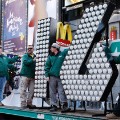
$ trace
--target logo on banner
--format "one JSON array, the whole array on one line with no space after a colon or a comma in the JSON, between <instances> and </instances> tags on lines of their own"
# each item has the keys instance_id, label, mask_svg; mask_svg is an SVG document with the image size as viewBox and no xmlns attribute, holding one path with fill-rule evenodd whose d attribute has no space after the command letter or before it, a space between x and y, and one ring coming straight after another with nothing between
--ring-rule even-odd
<instances>
[{"instance_id":1,"label":"logo on banner","mask_svg":"<svg viewBox=\"0 0 120 120\"><path fill-rule=\"evenodd\" d=\"M57 28L56 41L60 46L65 47L69 47L72 41L72 35L71 28L69 24L63 25L63 23L62 22L58 22L57 24Z\"/></svg>"}]
</instances>

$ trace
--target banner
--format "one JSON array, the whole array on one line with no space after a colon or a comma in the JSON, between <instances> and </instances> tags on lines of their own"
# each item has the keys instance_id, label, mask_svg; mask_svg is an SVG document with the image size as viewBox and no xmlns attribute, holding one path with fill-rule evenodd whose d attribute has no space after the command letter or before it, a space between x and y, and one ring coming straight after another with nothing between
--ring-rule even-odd
<instances>
[{"instance_id":1,"label":"banner","mask_svg":"<svg viewBox=\"0 0 120 120\"><path fill-rule=\"evenodd\" d=\"M4 51L15 52L23 52L25 51L26 41L25 43L26 39L26 33L27 17L27 2L24 0L4 0L3 3L3 14L4 12L3 17L3 47Z\"/></svg>"},{"instance_id":2,"label":"banner","mask_svg":"<svg viewBox=\"0 0 120 120\"><path fill-rule=\"evenodd\" d=\"M55 20L56 18L56 0L28 0L28 35L29 33L28 40L28 44L30 45L35 43L36 35L37 28L38 22L38 20L44 19L50 17L54 18Z\"/></svg>"}]
</instances>

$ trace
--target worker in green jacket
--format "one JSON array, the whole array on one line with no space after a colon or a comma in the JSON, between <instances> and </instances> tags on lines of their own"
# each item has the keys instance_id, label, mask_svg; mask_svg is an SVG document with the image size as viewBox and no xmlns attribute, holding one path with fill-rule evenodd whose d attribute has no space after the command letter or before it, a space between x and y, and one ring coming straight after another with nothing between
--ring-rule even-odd
<instances>
[{"instance_id":1,"label":"worker in green jacket","mask_svg":"<svg viewBox=\"0 0 120 120\"><path fill-rule=\"evenodd\" d=\"M49 82L50 98L51 105L52 109L51 107L50 111L53 112L57 110L57 100L56 95L58 91L59 98L62 106L61 108L62 108L61 112L66 112L70 110L68 107L67 103L67 99L64 91L63 86L60 79L60 73L61 67L65 58L66 55L68 51L66 48L62 53L59 49L60 49L60 48L58 44L57 43L53 43L51 47L51 49L50 49L53 54L54 55L49 55L45 65L45 74L46 78Z\"/></svg>"},{"instance_id":2,"label":"worker in green jacket","mask_svg":"<svg viewBox=\"0 0 120 120\"><path fill-rule=\"evenodd\" d=\"M31 45L29 45L27 49L27 53L23 55L22 60L22 65L20 75L22 76L20 87L20 93L21 107L24 108L34 108L37 106L32 105L33 96L34 92L34 85L35 79L34 81L35 75L35 71L36 57L34 53L33 52L33 46ZM28 99L27 96L27 88L29 90Z\"/></svg>"},{"instance_id":3,"label":"worker in green jacket","mask_svg":"<svg viewBox=\"0 0 120 120\"><path fill-rule=\"evenodd\" d=\"M3 94L6 83L6 82L9 78L8 71L9 65L15 62L16 62L19 57L17 56L13 58L9 58L6 56L2 54L2 47L0 44L0 106L4 106L3 105L1 101L3 100Z\"/></svg>"}]
</instances>

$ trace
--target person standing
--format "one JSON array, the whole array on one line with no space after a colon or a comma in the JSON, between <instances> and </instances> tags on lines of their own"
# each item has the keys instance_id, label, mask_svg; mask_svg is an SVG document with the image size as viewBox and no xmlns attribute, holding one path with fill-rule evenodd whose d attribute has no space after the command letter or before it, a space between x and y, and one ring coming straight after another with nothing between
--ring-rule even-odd
<instances>
[{"instance_id":1,"label":"person standing","mask_svg":"<svg viewBox=\"0 0 120 120\"><path fill-rule=\"evenodd\" d=\"M63 52L60 51L60 47L57 43L53 43L50 50L51 50L52 55L49 55L45 65L45 74L46 78L49 82L50 97L51 107L50 111L53 112L57 110L57 100L56 95L58 91L58 93L59 97L61 105L62 105L61 108L62 109L61 112L66 112L70 110L68 107L67 100L63 87L63 86L60 79L60 73L61 67L65 58L66 55L68 51L66 48Z\"/></svg>"},{"instance_id":2,"label":"person standing","mask_svg":"<svg viewBox=\"0 0 120 120\"><path fill-rule=\"evenodd\" d=\"M15 62L19 59L19 56L15 56L14 58L9 58L3 54L2 53L2 47L0 44L0 106L4 106L3 105L1 101L3 100L3 96L4 90L6 83L9 78L8 70L10 66L8 66Z\"/></svg>"},{"instance_id":3,"label":"person standing","mask_svg":"<svg viewBox=\"0 0 120 120\"><path fill-rule=\"evenodd\" d=\"M31 109L37 107L34 105L32 105L33 96L34 92L34 85L35 71L36 57L34 53L33 54L33 50L34 50L32 45L29 45L27 48L27 53L23 55L22 60L22 67L20 72L21 78L20 89L20 93L21 107L24 108L29 108ZM27 88L28 90L28 97L27 94Z\"/></svg>"}]
</instances>

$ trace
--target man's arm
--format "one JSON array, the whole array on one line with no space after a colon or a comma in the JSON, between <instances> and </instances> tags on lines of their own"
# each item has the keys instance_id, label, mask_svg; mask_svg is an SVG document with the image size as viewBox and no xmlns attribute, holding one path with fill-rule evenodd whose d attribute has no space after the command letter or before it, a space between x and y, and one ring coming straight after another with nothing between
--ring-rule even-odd
<instances>
[{"instance_id":1,"label":"man's arm","mask_svg":"<svg viewBox=\"0 0 120 120\"><path fill-rule=\"evenodd\" d=\"M25 55L22 57L22 61L24 65L28 65L28 66L34 63L36 61L33 59L29 59L27 55Z\"/></svg>"},{"instance_id":2,"label":"man's arm","mask_svg":"<svg viewBox=\"0 0 120 120\"><path fill-rule=\"evenodd\" d=\"M12 58L8 58L7 56L8 62L10 64L17 62L17 60L21 57L18 56L16 56Z\"/></svg>"}]
</instances>

